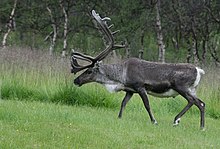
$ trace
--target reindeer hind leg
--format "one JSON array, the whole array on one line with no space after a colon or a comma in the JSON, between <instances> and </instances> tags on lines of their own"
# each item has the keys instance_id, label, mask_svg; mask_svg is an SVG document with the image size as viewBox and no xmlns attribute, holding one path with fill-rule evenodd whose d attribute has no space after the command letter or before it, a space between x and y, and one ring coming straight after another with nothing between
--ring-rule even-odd
<instances>
[{"instance_id":1,"label":"reindeer hind leg","mask_svg":"<svg viewBox=\"0 0 220 149\"><path fill-rule=\"evenodd\" d=\"M205 103L199 99L200 98L195 97L195 105L199 108L200 112L200 118L201 116L200 122L200 126L201 130L204 130L205 124Z\"/></svg>"},{"instance_id":2,"label":"reindeer hind leg","mask_svg":"<svg viewBox=\"0 0 220 149\"><path fill-rule=\"evenodd\" d=\"M205 103L201 101L201 100L196 97L195 89L191 90L193 89L189 90L188 88L176 88L175 90L188 101L188 104L184 108L174 119L174 126L178 125L179 122L181 117L195 104L199 109L200 111L200 118L201 116L200 125L201 129L205 128L204 127L205 120L204 119Z\"/></svg>"}]
</instances>

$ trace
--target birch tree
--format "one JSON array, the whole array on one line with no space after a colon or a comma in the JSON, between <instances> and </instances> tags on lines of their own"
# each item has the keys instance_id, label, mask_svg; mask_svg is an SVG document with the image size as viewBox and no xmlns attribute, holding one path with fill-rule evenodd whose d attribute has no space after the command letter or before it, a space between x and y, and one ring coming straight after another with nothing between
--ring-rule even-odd
<instances>
[{"instance_id":1,"label":"birch tree","mask_svg":"<svg viewBox=\"0 0 220 149\"><path fill-rule=\"evenodd\" d=\"M65 9L64 2L63 0L60 0L60 6L62 10L64 17L64 26L63 30L64 28L63 35L63 44L62 57L65 57L66 56L67 44L67 40L68 26L68 10Z\"/></svg>"},{"instance_id":2,"label":"birch tree","mask_svg":"<svg viewBox=\"0 0 220 149\"><path fill-rule=\"evenodd\" d=\"M157 0L156 7L155 5L156 11L156 25L157 37L158 51L159 49L158 54L158 58L159 62L160 62L164 63L165 61L165 45L163 41L163 37L161 24L160 11L160 0Z\"/></svg>"},{"instance_id":3,"label":"birch tree","mask_svg":"<svg viewBox=\"0 0 220 149\"><path fill-rule=\"evenodd\" d=\"M6 26L7 28L7 30L3 37L2 44L3 48L5 48L7 43L7 39L9 34L12 30L13 29L15 28L15 12L17 5L17 0L14 0L14 4L10 15L9 18L9 20Z\"/></svg>"},{"instance_id":4,"label":"birch tree","mask_svg":"<svg viewBox=\"0 0 220 149\"><path fill-rule=\"evenodd\" d=\"M47 6L47 10L48 10L51 21L51 25L53 29L52 33L51 31L50 33L45 39L45 41L49 39L47 38L50 38L51 44L50 43L49 54L52 55L53 54L54 48L56 42L57 36L57 28L56 23L51 10L49 7L50 6ZM50 37L53 36L52 38Z\"/></svg>"}]
</instances>

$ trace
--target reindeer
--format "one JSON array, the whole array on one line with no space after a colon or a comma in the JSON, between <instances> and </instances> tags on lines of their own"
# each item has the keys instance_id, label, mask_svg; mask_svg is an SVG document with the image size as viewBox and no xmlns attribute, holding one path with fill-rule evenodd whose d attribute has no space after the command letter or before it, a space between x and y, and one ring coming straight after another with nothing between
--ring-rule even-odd
<instances>
[{"instance_id":1,"label":"reindeer","mask_svg":"<svg viewBox=\"0 0 220 149\"><path fill-rule=\"evenodd\" d=\"M115 32L111 32L110 28L106 23L111 19L107 17L101 18L93 9L92 14L94 19L97 24L98 29L103 33L105 38L107 42L105 50L103 51L95 57L88 56L78 52L73 52L71 58L72 73L76 73L85 69L87 69L74 80L74 84L80 86L84 84L92 82L96 82L104 85L108 90L112 92L125 91L126 94L121 104L120 112L117 117L122 118L122 113L127 103L135 93L139 94L148 113L151 121L154 124L158 124L150 108L148 97L148 94L159 97L175 97L178 95L180 95L186 99L188 103L178 115L174 119L174 126L178 125L182 116L194 105L196 105L200 111L200 126L203 130L205 123L204 117L205 109L205 103L199 99L196 95L196 88L200 81L201 77L205 72L201 69L191 64L179 64L151 62L136 58L129 58L121 63L111 64L100 64L99 62L105 58L112 50L125 47L123 45L119 45L115 44L114 37ZM78 60L82 60L90 63L86 65L80 65Z\"/></svg>"}]
</instances>

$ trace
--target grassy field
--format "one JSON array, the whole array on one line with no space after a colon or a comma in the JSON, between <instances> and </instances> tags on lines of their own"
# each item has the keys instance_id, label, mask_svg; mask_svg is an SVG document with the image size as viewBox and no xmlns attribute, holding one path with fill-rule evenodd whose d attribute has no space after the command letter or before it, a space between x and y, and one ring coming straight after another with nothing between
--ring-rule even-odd
<instances>
[{"instance_id":1,"label":"grassy field","mask_svg":"<svg viewBox=\"0 0 220 149\"><path fill-rule=\"evenodd\" d=\"M150 96L150 103L154 114L159 124L155 126L151 124L149 118L139 97L136 94L128 104L124 112L123 118L120 121L117 116L124 93L109 94L102 86L95 84L91 84L78 88L71 83L75 76L70 73L69 66L70 68L69 59L64 59L54 56L48 56L42 51L33 51L25 49L6 49L0 51L0 148L85 148L187 148L220 148L220 137L219 139L220 127L220 72L219 68L205 68L206 74L203 78L198 90L198 95L206 104L206 131L199 131L199 113L198 108L194 107L184 115L179 126L175 127L172 126L173 120L177 113L186 105L186 101L181 97L165 99L161 99Z\"/></svg>"},{"instance_id":2,"label":"grassy field","mask_svg":"<svg viewBox=\"0 0 220 149\"><path fill-rule=\"evenodd\" d=\"M166 114L156 116L160 124L156 126L151 124L146 113L143 108L135 109L127 108L123 118L119 120L117 117L117 110L84 106L73 106L59 105L48 103L1 100L0 117L0 148L48 148L115 148L170 148L183 148L187 149L206 148L220 148L220 140L219 136L220 130L220 121L212 119L208 117L206 122L207 126L206 131L199 131L198 126L198 116L192 115L188 115L184 117L181 124L177 127L172 127L172 120L174 115Z\"/></svg>"}]
</instances>

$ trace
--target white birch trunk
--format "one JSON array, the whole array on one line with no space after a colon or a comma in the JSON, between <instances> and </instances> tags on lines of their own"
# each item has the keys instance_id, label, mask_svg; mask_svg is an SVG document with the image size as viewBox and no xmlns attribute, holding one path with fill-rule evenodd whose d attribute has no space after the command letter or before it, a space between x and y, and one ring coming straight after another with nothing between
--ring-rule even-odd
<instances>
[{"instance_id":1,"label":"white birch trunk","mask_svg":"<svg viewBox=\"0 0 220 149\"><path fill-rule=\"evenodd\" d=\"M157 40L159 51L159 53L158 60L163 63L165 62L165 46L163 42L163 36L161 27L160 12L160 0L158 0L156 4L156 24L157 36Z\"/></svg>"},{"instance_id":2,"label":"white birch trunk","mask_svg":"<svg viewBox=\"0 0 220 149\"><path fill-rule=\"evenodd\" d=\"M48 6L47 9L49 13L51 19L53 31L53 37L51 40L51 43L49 49L49 54L52 55L54 50L55 45L57 36L57 29L54 18L53 17L52 12ZM48 36L49 38L52 34L52 33L51 32Z\"/></svg>"},{"instance_id":3,"label":"white birch trunk","mask_svg":"<svg viewBox=\"0 0 220 149\"><path fill-rule=\"evenodd\" d=\"M3 48L5 48L7 43L7 38L9 34L14 27L15 23L14 17L15 11L17 4L17 0L15 0L14 3L13 8L10 15L9 19L9 23L7 25L8 30L7 31L4 35L3 37L2 44Z\"/></svg>"},{"instance_id":4,"label":"white birch trunk","mask_svg":"<svg viewBox=\"0 0 220 149\"><path fill-rule=\"evenodd\" d=\"M67 40L68 26L68 15L66 10L64 6L62 1L60 1L60 5L62 9L64 16L64 30L63 34L64 38L63 45L62 55L60 56L65 57L66 55L67 44Z\"/></svg>"},{"instance_id":5,"label":"white birch trunk","mask_svg":"<svg viewBox=\"0 0 220 149\"><path fill-rule=\"evenodd\" d=\"M11 28L8 28L7 32L4 34L2 44L3 48L5 48L6 47L7 39L8 36L11 31Z\"/></svg>"},{"instance_id":6,"label":"white birch trunk","mask_svg":"<svg viewBox=\"0 0 220 149\"><path fill-rule=\"evenodd\" d=\"M194 64L197 65L199 64L199 60L197 56L196 43L196 42L193 38L192 43L192 48L194 60Z\"/></svg>"}]
</instances>

